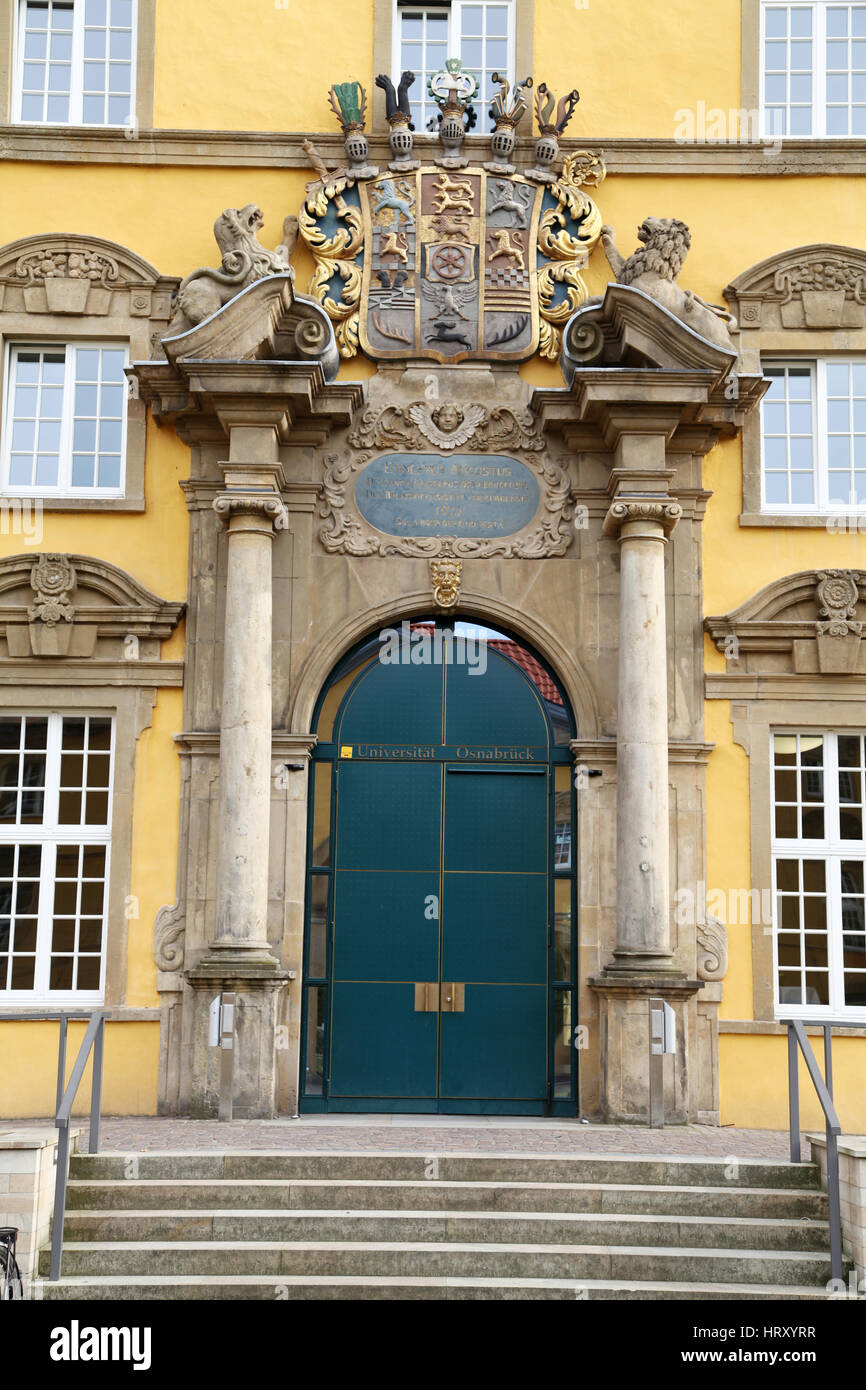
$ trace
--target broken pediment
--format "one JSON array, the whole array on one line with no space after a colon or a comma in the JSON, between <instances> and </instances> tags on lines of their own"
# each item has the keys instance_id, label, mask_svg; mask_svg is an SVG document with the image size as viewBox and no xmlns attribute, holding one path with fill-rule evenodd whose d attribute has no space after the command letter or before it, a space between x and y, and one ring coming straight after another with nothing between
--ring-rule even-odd
<instances>
[{"instance_id":1,"label":"broken pediment","mask_svg":"<svg viewBox=\"0 0 866 1390\"><path fill-rule=\"evenodd\" d=\"M822 243L792 248L755 264L732 281L723 292L732 307L742 329L862 329L866 324L866 251L854 247Z\"/></svg>"},{"instance_id":2,"label":"broken pediment","mask_svg":"<svg viewBox=\"0 0 866 1390\"><path fill-rule=\"evenodd\" d=\"M0 559L0 657L97 657L103 660L159 659L159 643L170 637L183 613L184 604L162 601L122 570L106 561L75 554L33 552Z\"/></svg>"},{"instance_id":3,"label":"broken pediment","mask_svg":"<svg viewBox=\"0 0 866 1390\"><path fill-rule=\"evenodd\" d=\"M182 333L162 338L162 348L170 363L216 360L230 362L263 360L319 362L327 381L333 380L340 365L333 329L327 315L313 299L294 293L292 272L262 277L237 294L202 322Z\"/></svg>"},{"instance_id":4,"label":"broken pediment","mask_svg":"<svg viewBox=\"0 0 866 1390\"><path fill-rule=\"evenodd\" d=\"M727 657L727 672L816 674L866 674L866 647L861 648L861 631L866 612L866 573L856 570L829 569L802 571L776 580L727 615L706 617L704 625L716 646Z\"/></svg>"},{"instance_id":5,"label":"broken pediment","mask_svg":"<svg viewBox=\"0 0 866 1390\"><path fill-rule=\"evenodd\" d=\"M652 367L669 370L692 370L710 373L718 384L730 375L736 363L736 353L722 348L699 334L656 299L634 286L609 283L602 301L590 301L575 312L567 324L563 337L562 369L568 384L580 367Z\"/></svg>"}]
</instances>

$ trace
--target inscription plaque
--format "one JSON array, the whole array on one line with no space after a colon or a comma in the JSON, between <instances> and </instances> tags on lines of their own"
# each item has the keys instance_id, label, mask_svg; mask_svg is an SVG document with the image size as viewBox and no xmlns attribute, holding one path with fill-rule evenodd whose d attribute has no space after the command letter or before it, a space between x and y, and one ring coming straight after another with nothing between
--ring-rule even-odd
<instances>
[{"instance_id":1,"label":"inscription plaque","mask_svg":"<svg viewBox=\"0 0 866 1390\"><path fill-rule=\"evenodd\" d=\"M512 535L531 523L539 507L540 491L537 479L529 468L511 457L496 455L451 455L393 453L374 459L359 472L355 482L355 504L366 521L380 531L394 536L491 538Z\"/></svg>"}]
</instances>

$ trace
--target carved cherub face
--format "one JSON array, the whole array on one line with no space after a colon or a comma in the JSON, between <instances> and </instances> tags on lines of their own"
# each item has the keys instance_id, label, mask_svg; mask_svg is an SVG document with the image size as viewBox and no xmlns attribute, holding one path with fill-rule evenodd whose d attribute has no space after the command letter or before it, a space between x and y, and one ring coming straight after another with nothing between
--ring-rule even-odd
<instances>
[{"instance_id":1,"label":"carved cherub face","mask_svg":"<svg viewBox=\"0 0 866 1390\"><path fill-rule=\"evenodd\" d=\"M453 403L445 402L431 413L433 420L439 429L446 433L452 433L463 421L463 411Z\"/></svg>"}]
</instances>

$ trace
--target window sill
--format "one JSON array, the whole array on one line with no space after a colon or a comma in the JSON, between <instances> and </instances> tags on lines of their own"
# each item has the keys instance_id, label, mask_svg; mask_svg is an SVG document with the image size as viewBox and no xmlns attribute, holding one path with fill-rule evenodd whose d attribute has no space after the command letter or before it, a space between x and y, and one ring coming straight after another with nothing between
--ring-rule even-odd
<instances>
[{"instance_id":1,"label":"window sill","mask_svg":"<svg viewBox=\"0 0 866 1390\"><path fill-rule=\"evenodd\" d=\"M740 527L797 528L811 528L828 530L831 534L861 529L866 532L866 511L857 513L829 512L820 514L812 513L792 513L788 514L744 512L740 514L738 519Z\"/></svg>"},{"instance_id":2,"label":"window sill","mask_svg":"<svg viewBox=\"0 0 866 1390\"><path fill-rule=\"evenodd\" d=\"M32 510L38 509L45 512L111 511L116 512L141 513L146 510L145 500L143 496L124 497L41 497L37 495L26 494L2 493L0 497L0 513L5 509L12 510L12 504L18 504L21 508L28 507Z\"/></svg>"}]
</instances>

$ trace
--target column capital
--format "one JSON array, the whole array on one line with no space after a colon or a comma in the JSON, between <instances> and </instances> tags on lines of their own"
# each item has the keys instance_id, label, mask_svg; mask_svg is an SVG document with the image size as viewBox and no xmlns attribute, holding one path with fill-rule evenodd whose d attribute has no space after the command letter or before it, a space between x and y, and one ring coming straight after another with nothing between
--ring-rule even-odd
<instances>
[{"instance_id":1,"label":"column capital","mask_svg":"<svg viewBox=\"0 0 866 1390\"><path fill-rule=\"evenodd\" d=\"M273 532L288 529L288 512L280 497L269 491L257 493L230 490L219 493L213 502L213 509L221 521L233 532L240 530L254 530L273 537Z\"/></svg>"},{"instance_id":2,"label":"column capital","mask_svg":"<svg viewBox=\"0 0 866 1390\"><path fill-rule=\"evenodd\" d=\"M638 535L649 538L665 541L675 528L683 513L682 505L668 497L618 497L612 503L604 519L603 534L617 537L622 541ZM633 523L640 523L640 531L631 529ZM624 534L622 527L630 527L628 534Z\"/></svg>"}]
</instances>

